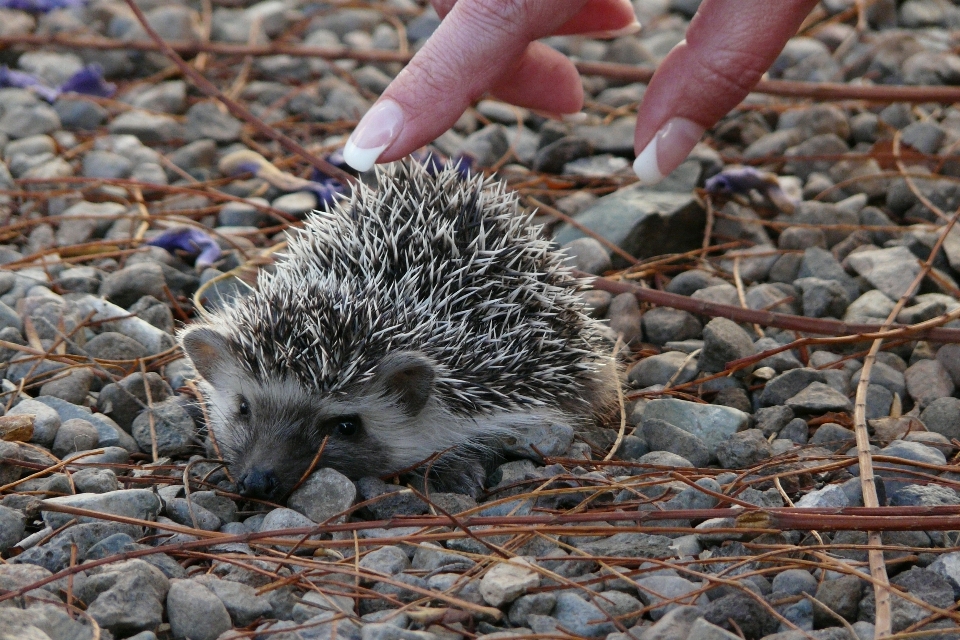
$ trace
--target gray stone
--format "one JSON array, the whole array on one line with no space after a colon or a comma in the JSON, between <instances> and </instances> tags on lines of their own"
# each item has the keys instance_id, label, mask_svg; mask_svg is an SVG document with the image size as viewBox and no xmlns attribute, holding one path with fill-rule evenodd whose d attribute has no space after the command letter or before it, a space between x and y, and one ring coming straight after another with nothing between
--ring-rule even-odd
<instances>
[{"instance_id":1,"label":"gray stone","mask_svg":"<svg viewBox=\"0 0 960 640\"><path fill-rule=\"evenodd\" d=\"M672 540L664 536L639 533L620 533L598 540L580 543L576 543L577 548L590 556L637 558L669 558L675 556L675 551L671 548Z\"/></svg>"},{"instance_id":2,"label":"gray stone","mask_svg":"<svg viewBox=\"0 0 960 640\"><path fill-rule=\"evenodd\" d=\"M375 519L387 519L399 515L418 515L427 512L427 505L414 494L403 487L395 485L389 485L378 478L366 477L357 481L357 486L363 501L376 500L366 507L373 514Z\"/></svg>"},{"instance_id":3,"label":"gray stone","mask_svg":"<svg viewBox=\"0 0 960 640\"><path fill-rule=\"evenodd\" d=\"M910 366L904 373L907 391L917 404L923 409L939 398L951 397L956 389L952 379L939 360L921 360Z\"/></svg>"},{"instance_id":4,"label":"gray stone","mask_svg":"<svg viewBox=\"0 0 960 640\"><path fill-rule=\"evenodd\" d=\"M129 159L121 155L108 151L95 149L88 152L83 158L82 175L88 177L114 179L129 177L134 165Z\"/></svg>"},{"instance_id":5,"label":"gray stone","mask_svg":"<svg viewBox=\"0 0 960 640\"><path fill-rule=\"evenodd\" d=\"M139 110L131 110L118 115L108 125L109 132L113 134L127 134L135 136L145 144L163 144L186 137L184 127L172 117L160 114L154 114Z\"/></svg>"},{"instance_id":6,"label":"gray stone","mask_svg":"<svg viewBox=\"0 0 960 640\"><path fill-rule=\"evenodd\" d=\"M942 435L949 439L960 439L960 399L949 397L944 397L931 401L920 415L920 419L928 430Z\"/></svg>"},{"instance_id":7,"label":"gray stone","mask_svg":"<svg viewBox=\"0 0 960 640\"><path fill-rule=\"evenodd\" d=\"M656 307L643 314L642 321L643 330L647 341L659 346L663 345L670 341L680 341L699 338L702 332L702 326L699 320L692 314L686 311L661 307Z\"/></svg>"},{"instance_id":8,"label":"gray stone","mask_svg":"<svg viewBox=\"0 0 960 640\"><path fill-rule=\"evenodd\" d=\"M21 401L6 414L11 416L22 415L34 415L32 442L47 447L51 447L61 424L60 416L56 411L45 404L32 399Z\"/></svg>"},{"instance_id":9,"label":"gray stone","mask_svg":"<svg viewBox=\"0 0 960 640\"><path fill-rule=\"evenodd\" d=\"M874 286L890 298L896 300L905 294L909 286L919 272L920 267L917 259L910 250L905 247L891 247L893 248L864 251L852 254L847 259L847 263Z\"/></svg>"},{"instance_id":10,"label":"gray stone","mask_svg":"<svg viewBox=\"0 0 960 640\"><path fill-rule=\"evenodd\" d=\"M140 359L149 355L146 348L137 341L122 334L108 331L100 334L88 341L84 348L91 357L103 360L127 361Z\"/></svg>"},{"instance_id":11,"label":"gray stone","mask_svg":"<svg viewBox=\"0 0 960 640\"><path fill-rule=\"evenodd\" d=\"M620 602L610 602L605 600L603 596L607 596L619 600L624 597L637 603L633 610L640 609L639 603L633 598L619 592L605 592L597 596L594 602L588 601L576 593L569 591L563 591L557 594L553 615L559 625L571 633L578 636L602 636L615 631L616 627L609 619L610 614L614 616L620 613L626 613L632 609L618 611ZM630 606L628 602L623 604Z\"/></svg>"},{"instance_id":12,"label":"gray stone","mask_svg":"<svg viewBox=\"0 0 960 640\"><path fill-rule=\"evenodd\" d=\"M664 191L654 187L635 185L601 198L593 205L580 213L575 218L578 223L613 242L629 254L639 259L667 253L680 253L700 247L705 220L705 213L700 201L690 193ZM585 235L580 230L568 225L562 225L555 235L555 241L562 245ZM621 268L626 265L623 259L615 254L612 258L614 268Z\"/></svg>"},{"instance_id":13,"label":"gray stone","mask_svg":"<svg viewBox=\"0 0 960 640\"><path fill-rule=\"evenodd\" d=\"M610 327L615 334L621 336L622 341L626 344L636 343L642 340L642 315L636 297L630 293L622 293L612 299L608 313Z\"/></svg>"},{"instance_id":14,"label":"gray stone","mask_svg":"<svg viewBox=\"0 0 960 640\"><path fill-rule=\"evenodd\" d=\"M134 420L131 429L131 433L143 451L152 451L155 439L157 455L164 456L176 456L188 453L198 444L196 424L177 397L173 397L158 403L154 403L151 410L145 411ZM151 431L151 417L154 425Z\"/></svg>"},{"instance_id":15,"label":"gray stone","mask_svg":"<svg viewBox=\"0 0 960 640\"><path fill-rule=\"evenodd\" d=\"M655 621L660 620L668 612L684 605L692 599L694 604L702 606L709 602L705 593L694 597L684 597L700 589L702 585L677 576L663 575L655 575L648 577L640 577L635 579L638 595L643 604L649 607L654 606L649 612L651 618ZM676 599L680 601L659 606L655 606L662 601Z\"/></svg>"},{"instance_id":16,"label":"gray stone","mask_svg":"<svg viewBox=\"0 0 960 640\"><path fill-rule=\"evenodd\" d=\"M800 368L787 371L767 382L760 396L759 402L761 406L782 406L791 398L814 382L826 383L826 377L822 372L807 368Z\"/></svg>"},{"instance_id":17,"label":"gray stone","mask_svg":"<svg viewBox=\"0 0 960 640\"><path fill-rule=\"evenodd\" d=\"M302 217L318 208L318 200L315 193L307 191L297 191L299 192L289 193L276 198L271 204L271 206L297 217Z\"/></svg>"},{"instance_id":18,"label":"gray stone","mask_svg":"<svg viewBox=\"0 0 960 640\"><path fill-rule=\"evenodd\" d=\"M613 268L609 252L600 242L593 238L586 237L569 242L563 246L563 250L568 256L565 263L582 272L595 275L599 275Z\"/></svg>"},{"instance_id":19,"label":"gray stone","mask_svg":"<svg viewBox=\"0 0 960 640\"><path fill-rule=\"evenodd\" d=\"M79 451L86 451L97 447L99 440L98 430L92 423L82 419L70 419L61 424L52 446L53 453L59 458L63 458L69 454Z\"/></svg>"},{"instance_id":20,"label":"gray stone","mask_svg":"<svg viewBox=\"0 0 960 640\"><path fill-rule=\"evenodd\" d=\"M65 375L44 383L40 389L40 395L55 397L75 405L84 405L96 377L91 367L78 367L72 369Z\"/></svg>"},{"instance_id":21,"label":"gray stone","mask_svg":"<svg viewBox=\"0 0 960 640\"><path fill-rule=\"evenodd\" d=\"M789 407L783 406L772 406L759 409L754 413L754 422L755 428L759 429L765 437L780 433L781 430L795 418L795 415Z\"/></svg>"},{"instance_id":22,"label":"gray stone","mask_svg":"<svg viewBox=\"0 0 960 640\"><path fill-rule=\"evenodd\" d=\"M834 451L847 448L853 445L853 441L855 437L854 433L850 430L838 424L829 422L823 424L818 427L815 434L810 438L809 443L813 445L821 446Z\"/></svg>"},{"instance_id":23,"label":"gray stone","mask_svg":"<svg viewBox=\"0 0 960 640\"><path fill-rule=\"evenodd\" d=\"M795 146L786 149L784 155L788 158L806 158L822 156L832 156L847 153L849 149L845 141L834 134L829 133L812 136ZM826 173L831 167L833 160L797 160L789 160L784 168L785 172L795 175L805 180L814 172Z\"/></svg>"},{"instance_id":24,"label":"gray stone","mask_svg":"<svg viewBox=\"0 0 960 640\"><path fill-rule=\"evenodd\" d=\"M786 404L797 413L804 414L820 414L828 412L851 412L854 408L849 398L832 387L826 384L818 382L813 382L801 391L787 400Z\"/></svg>"},{"instance_id":25,"label":"gray stone","mask_svg":"<svg viewBox=\"0 0 960 640\"><path fill-rule=\"evenodd\" d=\"M564 166L573 161L590 155L592 151L592 146L588 140L574 135L560 138L548 144L537 151L532 163L532 170L549 173L560 173L564 171Z\"/></svg>"},{"instance_id":26,"label":"gray stone","mask_svg":"<svg viewBox=\"0 0 960 640\"><path fill-rule=\"evenodd\" d=\"M178 639L203 640L215 640L222 633L233 627L229 613L221 600L209 589L198 582L191 580L172 580L166 599L167 610L173 637Z\"/></svg>"},{"instance_id":27,"label":"gray stone","mask_svg":"<svg viewBox=\"0 0 960 640\"><path fill-rule=\"evenodd\" d=\"M411 566L414 570L434 573L441 569L448 571L464 570L475 565L475 562L460 554L452 553L433 543L422 543L415 551Z\"/></svg>"},{"instance_id":28,"label":"gray stone","mask_svg":"<svg viewBox=\"0 0 960 640\"><path fill-rule=\"evenodd\" d=\"M26 525L25 518L21 512L4 506L0 506L0 553L4 553L23 539Z\"/></svg>"},{"instance_id":29,"label":"gray stone","mask_svg":"<svg viewBox=\"0 0 960 640\"><path fill-rule=\"evenodd\" d=\"M818 587L818 581L809 571L802 569L788 569L776 575L772 581L772 591L782 593L788 595L815 594Z\"/></svg>"},{"instance_id":30,"label":"gray stone","mask_svg":"<svg viewBox=\"0 0 960 640\"><path fill-rule=\"evenodd\" d=\"M831 252L818 247L810 247L804 251L803 258L797 274L798 278L817 278L822 280L838 282L844 289L850 300L856 300L860 295L860 289L856 282L843 268Z\"/></svg>"},{"instance_id":31,"label":"gray stone","mask_svg":"<svg viewBox=\"0 0 960 640\"><path fill-rule=\"evenodd\" d=\"M859 578L847 575L834 579L823 580L817 589L815 597L833 612L851 622L856 620L863 585ZM814 607L814 624L819 627L828 627L837 625L836 619L821 607Z\"/></svg>"},{"instance_id":32,"label":"gray stone","mask_svg":"<svg viewBox=\"0 0 960 640\"><path fill-rule=\"evenodd\" d=\"M743 412L729 407L710 405L669 398L651 400L644 409L643 420L661 420L678 427L700 438L711 451L747 424L750 416Z\"/></svg>"},{"instance_id":33,"label":"gray stone","mask_svg":"<svg viewBox=\"0 0 960 640\"><path fill-rule=\"evenodd\" d=\"M92 467L79 470L73 474L72 478L78 493L106 493L118 490L119 486L115 472L111 469L95 468Z\"/></svg>"},{"instance_id":34,"label":"gray stone","mask_svg":"<svg viewBox=\"0 0 960 640\"><path fill-rule=\"evenodd\" d=\"M695 467L707 467L714 457L710 448L698 436L670 423L661 420L644 417L641 432L644 440L653 451L665 451L680 456Z\"/></svg>"},{"instance_id":35,"label":"gray stone","mask_svg":"<svg viewBox=\"0 0 960 640\"><path fill-rule=\"evenodd\" d=\"M163 621L163 602L170 587L170 581L158 570L142 560L130 560L98 568L94 575L97 586L92 593L97 594L88 607L87 612L98 624L116 634L126 636L140 631L156 629Z\"/></svg>"},{"instance_id":36,"label":"gray stone","mask_svg":"<svg viewBox=\"0 0 960 640\"><path fill-rule=\"evenodd\" d=\"M210 139L218 143L228 143L238 140L242 129L242 123L220 107L217 103L206 101L196 103L187 110L186 117L186 138L190 140Z\"/></svg>"},{"instance_id":37,"label":"gray stone","mask_svg":"<svg viewBox=\"0 0 960 640\"><path fill-rule=\"evenodd\" d=\"M731 619L747 638L759 639L776 631L779 625L778 621L767 608L748 595L739 592L735 592L710 602L702 611L705 620L722 628L732 631Z\"/></svg>"},{"instance_id":38,"label":"gray stone","mask_svg":"<svg viewBox=\"0 0 960 640\"><path fill-rule=\"evenodd\" d=\"M820 489L809 492L796 501L795 506L807 508L821 508L844 507L849 505L849 501L846 494L839 485L828 485Z\"/></svg>"},{"instance_id":39,"label":"gray stone","mask_svg":"<svg viewBox=\"0 0 960 640\"><path fill-rule=\"evenodd\" d=\"M47 104L38 103L31 105L14 106L5 110L0 118L0 133L6 134L10 139L17 139L37 135L50 133L61 128L60 118L55 110Z\"/></svg>"},{"instance_id":40,"label":"gray stone","mask_svg":"<svg viewBox=\"0 0 960 640\"><path fill-rule=\"evenodd\" d=\"M170 114L180 114L186 109L186 83L181 80L171 80L147 86L144 90L129 96L125 96L121 99L139 109Z\"/></svg>"},{"instance_id":41,"label":"gray stone","mask_svg":"<svg viewBox=\"0 0 960 640\"><path fill-rule=\"evenodd\" d=\"M116 382L104 386L98 397L97 407L100 412L109 416L119 424L124 430L130 430L135 419L146 407L147 399L146 384L150 387L150 399L155 403L162 402L168 399L172 394L170 387L159 375L153 372L148 372L145 378L142 373L136 372Z\"/></svg>"},{"instance_id":42,"label":"gray stone","mask_svg":"<svg viewBox=\"0 0 960 640\"><path fill-rule=\"evenodd\" d=\"M408 569L411 565L410 560L406 553L398 547L394 546L381 546L363 556L359 562L359 566L365 570L385 575L395 575Z\"/></svg>"},{"instance_id":43,"label":"gray stone","mask_svg":"<svg viewBox=\"0 0 960 640\"><path fill-rule=\"evenodd\" d=\"M221 580L210 574L197 575L192 580L204 586L214 593L221 601L229 614L234 626L245 627L261 617L268 616L272 608L269 600L266 596L258 595L255 588L232 580Z\"/></svg>"},{"instance_id":44,"label":"gray stone","mask_svg":"<svg viewBox=\"0 0 960 640\"><path fill-rule=\"evenodd\" d=\"M847 290L837 281L811 277L795 279L794 285L800 288L802 292L803 315L810 317L833 317L838 318L842 317L850 303L850 299Z\"/></svg>"},{"instance_id":45,"label":"gray stone","mask_svg":"<svg viewBox=\"0 0 960 640\"><path fill-rule=\"evenodd\" d=\"M741 469L750 467L772 456L772 451L769 443L763 436L762 432L756 429L749 429L732 435L729 439L720 444L716 449L716 455L722 467L729 469Z\"/></svg>"},{"instance_id":46,"label":"gray stone","mask_svg":"<svg viewBox=\"0 0 960 640\"><path fill-rule=\"evenodd\" d=\"M486 572L481 580L479 585L480 593L486 603L492 606L499 607L512 602L532 588L539 586L540 582L540 575L530 567L530 563L520 558L515 558L508 562L497 563Z\"/></svg>"},{"instance_id":47,"label":"gray stone","mask_svg":"<svg viewBox=\"0 0 960 640\"><path fill-rule=\"evenodd\" d=\"M801 418L795 418L782 428L779 434L779 438L783 439L787 439L798 445L802 445L808 443L809 433L809 429L806 421Z\"/></svg>"},{"instance_id":48,"label":"gray stone","mask_svg":"<svg viewBox=\"0 0 960 640\"><path fill-rule=\"evenodd\" d=\"M108 275L104 278L99 291L100 295L121 307L127 308L146 295L151 295L158 299L167 297L164 290L167 284L163 270L159 264L143 262L133 264Z\"/></svg>"},{"instance_id":49,"label":"gray stone","mask_svg":"<svg viewBox=\"0 0 960 640\"><path fill-rule=\"evenodd\" d=\"M310 475L303 484L294 491L288 499L288 505L293 509L298 511L317 523L325 523L335 516L349 509L355 501L357 492L356 487L352 481L345 476L330 468L323 468ZM334 522L338 522L346 516L341 516Z\"/></svg>"},{"instance_id":50,"label":"gray stone","mask_svg":"<svg viewBox=\"0 0 960 640\"><path fill-rule=\"evenodd\" d=\"M674 351L671 351L645 358L632 367L628 374L628 380L640 389L655 385L664 385L673 378L675 386L695 379L698 370L696 358L689 359L687 354Z\"/></svg>"},{"instance_id":51,"label":"gray stone","mask_svg":"<svg viewBox=\"0 0 960 640\"><path fill-rule=\"evenodd\" d=\"M953 506L960 504L960 497L952 488L930 484L932 485L907 485L890 494L890 506L930 507Z\"/></svg>"},{"instance_id":52,"label":"gray stone","mask_svg":"<svg viewBox=\"0 0 960 640\"><path fill-rule=\"evenodd\" d=\"M506 128L500 124L491 124L469 135L464 141L460 151L473 157L480 166L491 166L507 153L510 147L510 143ZM564 244L573 238L557 241Z\"/></svg>"},{"instance_id":53,"label":"gray stone","mask_svg":"<svg viewBox=\"0 0 960 640\"><path fill-rule=\"evenodd\" d=\"M208 531L218 531L222 524L220 518L199 504L194 504L182 498L172 498L165 501L164 515L177 524Z\"/></svg>"},{"instance_id":54,"label":"gray stone","mask_svg":"<svg viewBox=\"0 0 960 640\"><path fill-rule=\"evenodd\" d=\"M904 399L906 392L906 384L904 374L889 365L879 361L876 361L871 369L870 376L870 384L881 386ZM851 379L851 385L855 386L859 384L862 369L854 373Z\"/></svg>"},{"instance_id":55,"label":"gray stone","mask_svg":"<svg viewBox=\"0 0 960 640\"><path fill-rule=\"evenodd\" d=\"M127 489L100 494L88 493L51 498L42 501L43 504L60 505L104 513L148 520L154 519L161 509L161 501L152 491L145 489ZM46 525L56 529L77 516L50 511L43 511L42 516ZM80 515L79 522L98 522L95 518Z\"/></svg>"},{"instance_id":56,"label":"gray stone","mask_svg":"<svg viewBox=\"0 0 960 640\"><path fill-rule=\"evenodd\" d=\"M715 318L706 325L703 330L704 347L699 359L699 365L702 371L715 372L723 371L729 362L756 354L757 350L750 336L736 323L724 318ZM749 371L741 369L736 375L743 375Z\"/></svg>"}]
</instances>

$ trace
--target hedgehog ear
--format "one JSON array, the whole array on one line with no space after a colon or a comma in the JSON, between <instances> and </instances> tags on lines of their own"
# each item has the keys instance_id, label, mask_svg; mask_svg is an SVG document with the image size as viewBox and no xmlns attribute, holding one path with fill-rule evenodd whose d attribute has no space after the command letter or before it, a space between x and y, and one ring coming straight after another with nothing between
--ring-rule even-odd
<instances>
[{"instance_id":1,"label":"hedgehog ear","mask_svg":"<svg viewBox=\"0 0 960 640\"><path fill-rule=\"evenodd\" d=\"M432 394L436 375L434 362L422 353L411 351L392 353L381 361L376 370L375 377L377 383L383 385L387 393L398 398L405 413L412 417L420 413Z\"/></svg>"},{"instance_id":2,"label":"hedgehog ear","mask_svg":"<svg viewBox=\"0 0 960 640\"><path fill-rule=\"evenodd\" d=\"M226 358L229 353L227 341L225 337L214 329L208 326L194 326L185 330L180 337L181 346L192 362L198 373L209 382L217 371L222 369Z\"/></svg>"}]
</instances>

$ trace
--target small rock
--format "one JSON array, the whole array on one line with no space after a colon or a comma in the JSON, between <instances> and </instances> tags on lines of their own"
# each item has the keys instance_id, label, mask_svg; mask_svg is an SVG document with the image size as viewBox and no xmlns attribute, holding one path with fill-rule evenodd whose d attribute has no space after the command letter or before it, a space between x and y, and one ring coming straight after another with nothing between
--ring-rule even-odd
<instances>
[{"instance_id":1,"label":"small rock","mask_svg":"<svg viewBox=\"0 0 960 640\"><path fill-rule=\"evenodd\" d=\"M69 454L79 451L86 451L97 447L99 440L98 429L88 421L80 419L71 419L66 421L60 426L52 446L53 453L59 458L63 458Z\"/></svg>"},{"instance_id":2,"label":"small rock","mask_svg":"<svg viewBox=\"0 0 960 640\"><path fill-rule=\"evenodd\" d=\"M820 414L828 412L850 412L854 409L851 401L846 396L826 384L818 382L813 382L800 392L787 400L786 404L797 413L806 414Z\"/></svg>"},{"instance_id":3,"label":"small rock","mask_svg":"<svg viewBox=\"0 0 960 640\"><path fill-rule=\"evenodd\" d=\"M762 432L756 429L750 429L732 435L729 439L719 445L716 449L716 455L722 467L729 469L741 469L750 467L773 455L769 442L764 438Z\"/></svg>"},{"instance_id":4,"label":"small rock","mask_svg":"<svg viewBox=\"0 0 960 640\"><path fill-rule=\"evenodd\" d=\"M155 437L157 456L175 456L189 453L198 443L196 425L177 397L153 404L152 409L142 413L132 422L131 433L143 451L152 451ZM153 428L151 433L151 418L153 423Z\"/></svg>"},{"instance_id":5,"label":"small rock","mask_svg":"<svg viewBox=\"0 0 960 640\"><path fill-rule=\"evenodd\" d=\"M713 451L724 441L748 424L750 418L748 414L733 408L692 402L669 398L650 400L644 409L643 420L661 420L678 427L698 437Z\"/></svg>"},{"instance_id":6,"label":"small rock","mask_svg":"<svg viewBox=\"0 0 960 640\"><path fill-rule=\"evenodd\" d=\"M906 382L907 391L917 404L923 409L939 398L951 397L956 389L952 379L942 364L937 360L921 360L910 366L903 374Z\"/></svg>"},{"instance_id":7,"label":"small rock","mask_svg":"<svg viewBox=\"0 0 960 640\"><path fill-rule=\"evenodd\" d=\"M336 515L345 511L351 507L356 499L357 489L351 480L333 469L323 468L312 474L288 497L288 505L293 509L305 515L316 523L325 523ZM340 521L344 516L333 523Z\"/></svg>"},{"instance_id":8,"label":"small rock","mask_svg":"<svg viewBox=\"0 0 960 640\"><path fill-rule=\"evenodd\" d=\"M193 580L171 580L166 600L167 610L172 634L174 638L196 640L215 640L224 632L233 627L230 616L221 600L208 588Z\"/></svg>"},{"instance_id":9,"label":"small rock","mask_svg":"<svg viewBox=\"0 0 960 640\"><path fill-rule=\"evenodd\" d=\"M670 341L680 341L699 338L703 330L700 321L692 314L686 311L661 307L656 307L643 314L642 324L646 340L660 347Z\"/></svg>"},{"instance_id":10,"label":"small rock","mask_svg":"<svg viewBox=\"0 0 960 640\"><path fill-rule=\"evenodd\" d=\"M43 504L60 505L147 520L153 520L161 510L161 501L152 491L145 489L127 489L100 494L88 493L51 498L42 501ZM42 516L47 526L58 528L76 516L50 511L43 511ZM96 522L96 519L80 516L80 522Z\"/></svg>"},{"instance_id":11,"label":"small rock","mask_svg":"<svg viewBox=\"0 0 960 640\"><path fill-rule=\"evenodd\" d=\"M756 354L757 350L752 339L740 326L733 322L724 318L715 318L706 325L703 330L704 347L699 359L699 366L703 371L714 372L723 371L729 362ZM737 375L742 375L750 371L740 370Z\"/></svg>"},{"instance_id":12,"label":"small rock","mask_svg":"<svg viewBox=\"0 0 960 640\"><path fill-rule=\"evenodd\" d=\"M608 314L611 329L617 334L621 336L624 344L629 344L642 341L642 316L637 299L633 294L625 293L615 296L611 302Z\"/></svg>"},{"instance_id":13,"label":"small rock","mask_svg":"<svg viewBox=\"0 0 960 640\"><path fill-rule=\"evenodd\" d=\"M563 250L568 256L564 262L573 268L588 274L600 275L612 268L609 252L600 242L593 238L582 238L572 241L563 246Z\"/></svg>"},{"instance_id":14,"label":"small rock","mask_svg":"<svg viewBox=\"0 0 960 640\"><path fill-rule=\"evenodd\" d=\"M821 602L833 612L851 622L856 620L863 587L862 583L858 577L847 575L834 579L822 581L816 592L816 599ZM818 627L828 627L836 625L836 619L821 607L814 607L814 624Z\"/></svg>"},{"instance_id":15,"label":"small rock","mask_svg":"<svg viewBox=\"0 0 960 640\"><path fill-rule=\"evenodd\" d=\"M643 388L655 385L664 385L671 379L676 386L693 380L696 376L698 370L696 358L689 359L686 354L674 351L670 351L643 359L630 369L628 376L629 381L639 388Z\"/></svg>"},{"instance_id":16,"label":"small rock","mask_svg":"<svg viewBox=\"0 0 960 640\"><path fill-rule=\"evenodd\" d=\"M480 582L480 593L485 601L492 606L500 607L515 600L526 593L530 589L540 585L540 575L529 567L529 563L521 558L514 558L509 561L498 563L485 573Z\"/></svg>"}]
</instances>

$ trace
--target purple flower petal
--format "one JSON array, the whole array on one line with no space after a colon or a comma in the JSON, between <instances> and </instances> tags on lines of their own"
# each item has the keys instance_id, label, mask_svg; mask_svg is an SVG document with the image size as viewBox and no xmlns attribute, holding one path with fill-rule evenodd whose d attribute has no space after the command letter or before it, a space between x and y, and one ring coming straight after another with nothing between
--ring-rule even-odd
<instances>
[{"instance_id":1,"label":"purple flower petal","mask_svg":"<svg viewBox=\"0 0 960 640\"><path fill-rule=\"evenodd\" d=\"M319 182L312 181L307 185L305 185L305 189L314 193L318 199L318 205L326 206L330 206L336 203L340 196L344 194L345 190L344 186L338 181L332 178L328 178Z\"/></svg>"},{"instance_id":2,"label":"purple flower petal","mask_svg":"<svg viewBox=\"0 0 960 640\"><path fill-rule=\"evenodd\" d=\"M82 7L86 4L86 0L0 0L0 8L20 10L36 13L47 12L58 9L65 9Z\"/></svg>"},{"instance_id":3,"label":"purple flower petal","mask_svg":"<svg viewBox=\"0 0 960 640\"><path fill-rule=\"evenodd\" d=\"M65 82L60 87L61 92L71 92L101 97L110 97L116 92L116 85L105 80L103 76L103 70L101 66L96 64L92 64L87 66L74 74Z\"/></svg>"},{"instance_id":4,"label":"purple flower petal","mask_svg":"<svg viewBox=\"0 0 960 640\"><path fill-rule=\"evenodd\" d=\"M50 102L54 101L59 94L58 90L48 86L39 79L31 74L25 72L13 70L4 65L0 67L0 88L14 88L31 89L42 98Z\"/></svg>"},{"instance_id":5,"label":"purple flower petal","mask_svg":"<svg viewBox=\"0 0 960 640\"><path fill-rule=\"evenodd\" d=\"M735 167L724 171L706 180L705 187L708 192L716 194L723 193L728 193L746 194L753 190L765 191L772 186L777 186L776 178L770 174L751 167Z\"/></svg>"},{"instance_id":6,"label":"purple flower petal","mask_svg":"<svg viewBox=\"0 0 960 640\"><path fill-rule=\"evenodd\" d=\"M161 247L171 253L177 250L184 251L191 255L197 254L195 268L205 268L210 266L221 256L221 251L215 239L203 231L192 227L176 227L163 232L145 243L149 245Z\"/></svg>"}]
</instances>

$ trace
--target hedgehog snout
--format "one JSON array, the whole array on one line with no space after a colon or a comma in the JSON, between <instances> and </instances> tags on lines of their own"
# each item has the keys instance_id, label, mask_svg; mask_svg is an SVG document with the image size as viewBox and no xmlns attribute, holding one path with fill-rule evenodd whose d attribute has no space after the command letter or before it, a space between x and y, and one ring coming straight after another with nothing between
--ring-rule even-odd
<instances>
[{"instance_id":1,"label":"hedgehog snout","mask_svg":"<svg viewBox=\"0 0 960 640\"><path fill-rule=\"evenodd\" d=\"M247 471L238 479L237 486L240 494L246 497L251 498L270 500L274 500L279 497L277 494L280 486L280 482L276 473L271 469L254 468Z\"/></svg>"}]
</instances>

